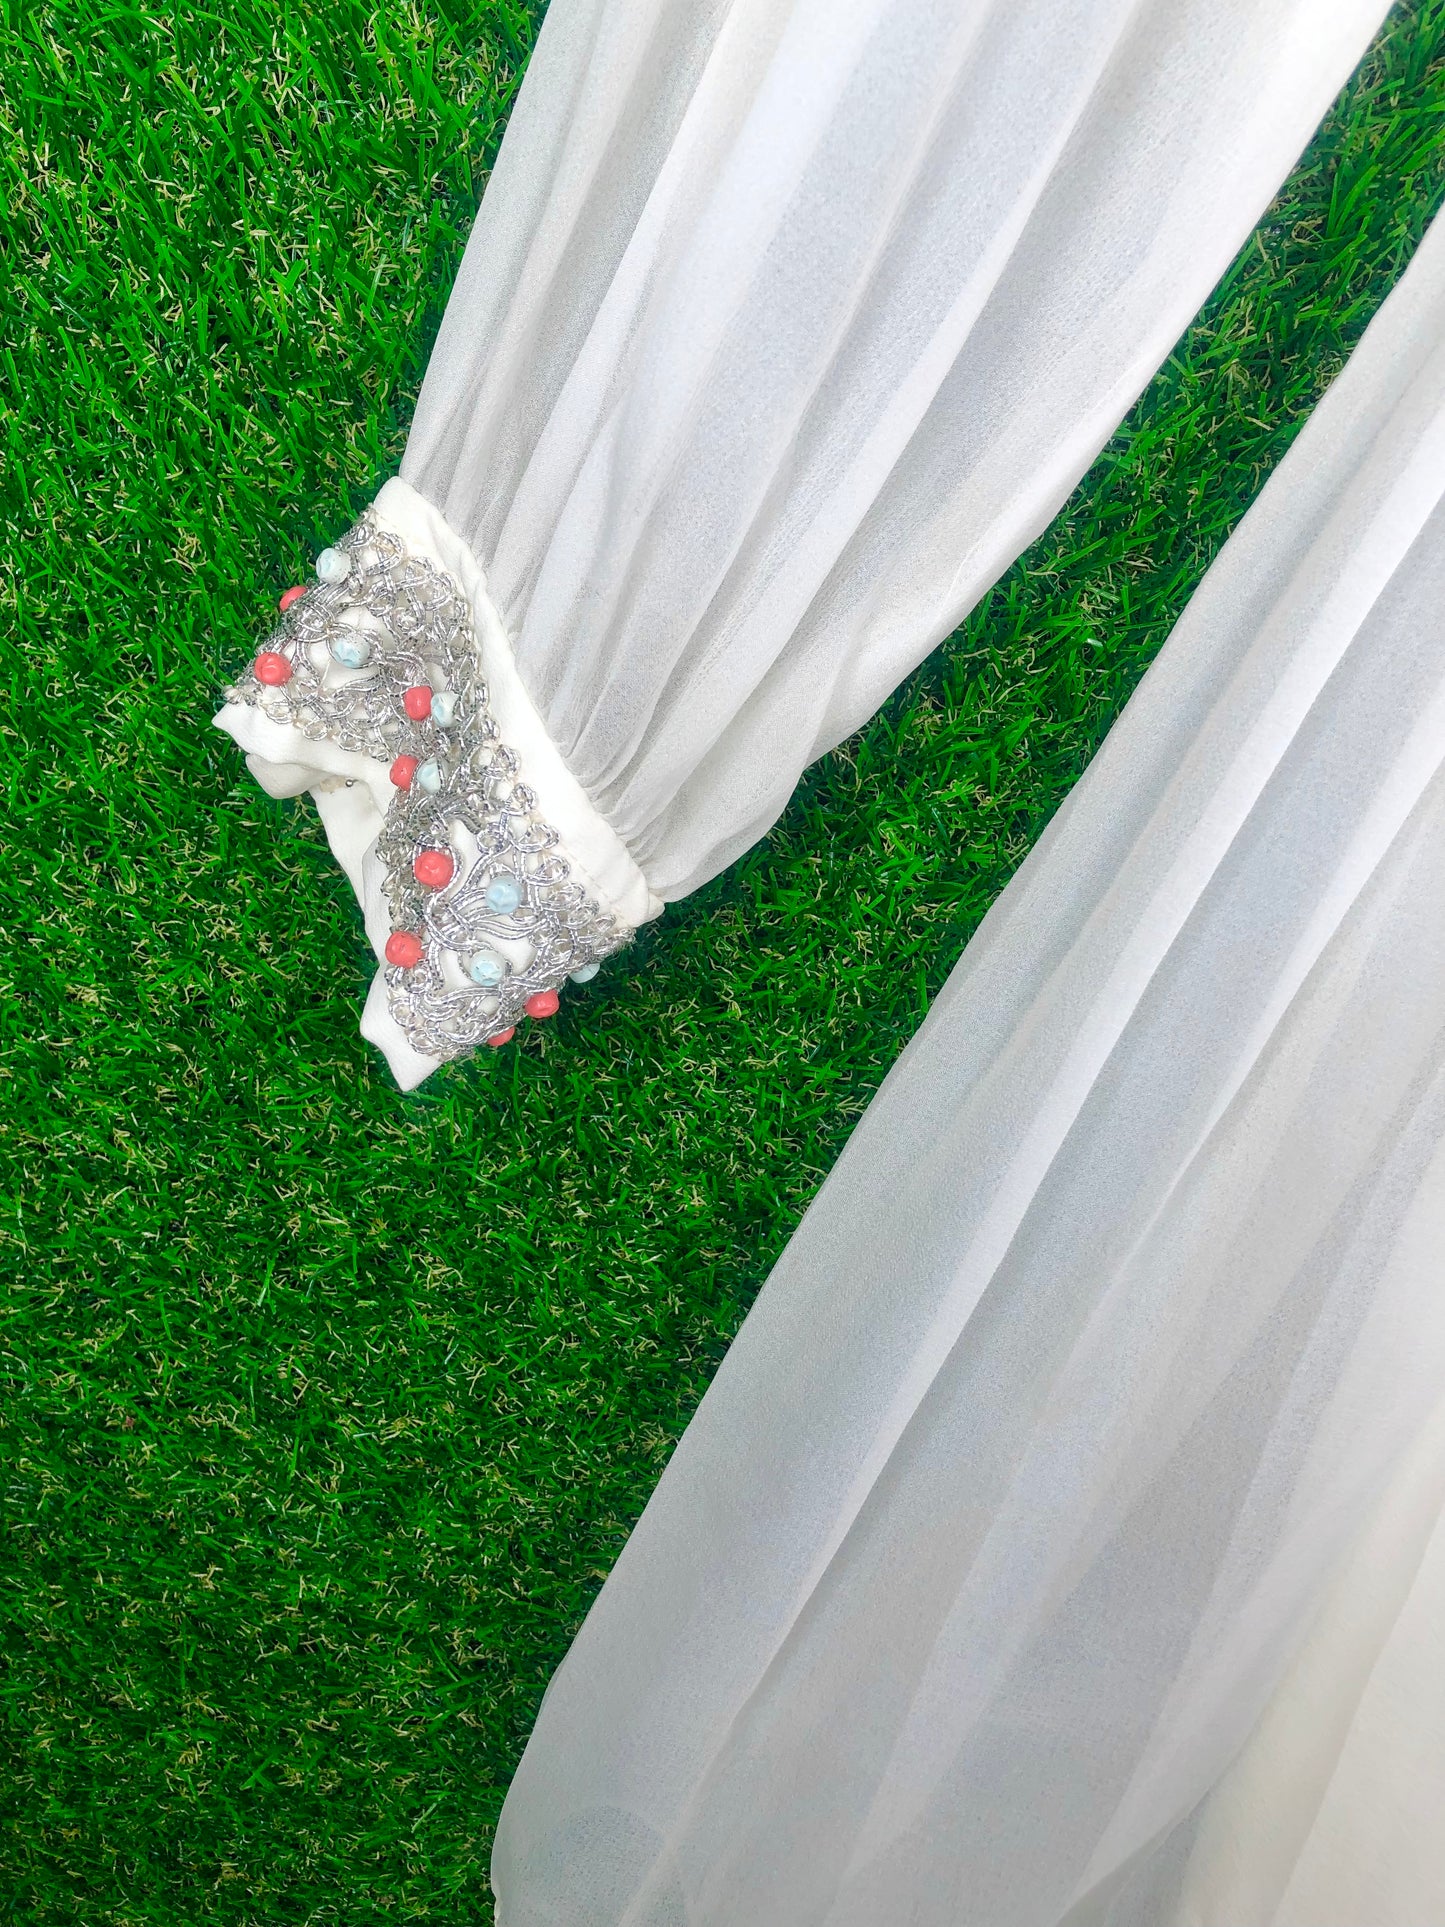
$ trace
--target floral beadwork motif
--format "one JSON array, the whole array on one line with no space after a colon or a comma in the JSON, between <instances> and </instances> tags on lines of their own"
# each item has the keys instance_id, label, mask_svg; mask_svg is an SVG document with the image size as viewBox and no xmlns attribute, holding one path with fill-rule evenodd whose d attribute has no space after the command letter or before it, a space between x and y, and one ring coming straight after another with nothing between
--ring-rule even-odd
<instances>
[{"instance_id":1,"label":"floral beadwork motif","mask_svg":"<svg viewBox=\"0 0 1445 1927\"><path fill-rule=\"evenodd\" d=\"M598 960L622 948L631 936L579 882L491 714L467 600L453 577L377 524L370 511L318 561L319 582L284 597L282 619L226 700L251 705L272 721L388 764L395 790L377 846L393 928L384 975L391 1014L413 1049L445 1061L506 1038L521 1017L552 1015L563 980L591 978Z\"/></svg>"}]
</instances>

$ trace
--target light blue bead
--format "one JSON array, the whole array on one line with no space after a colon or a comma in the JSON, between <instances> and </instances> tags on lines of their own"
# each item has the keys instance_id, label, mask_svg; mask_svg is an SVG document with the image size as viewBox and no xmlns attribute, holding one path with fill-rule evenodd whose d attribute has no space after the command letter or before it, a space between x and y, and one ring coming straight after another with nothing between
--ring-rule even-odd
<instances>
[{"instance_id":1,"label":"light blue bead","mask_svg":"<svg viewBox=\"0 0 1445 1927\"><path fill-rule=\"evenodd\" d=\"M474 983L487 988L497 988L507 976L507 968L502 959L492 952L484 950L474 954L468 962L468 973Z\"/></svg>"},{"instance_id":2,"label":"light blue bead","mask_svg":"<svg viewBox=\"0 0 1445 1927\"><path fill-rule=\"evenodd\" d=\"M366 636L359 634L336 637L330 645L330 652L337 662L346 668L360 668L366 665L372 654L372 644Z\"/></svg>"},{"instance_id":3,"label":"light blue bead","mask_svg":"<svg viewBox=\"0 0 1445 1927\"><path fill-rule=\"evenodd\" d=\"M451 727L455 720L457 698L453 692L446 690L433 692L431 715L432 720L437 726L445 729Z\"/></svg>"},{"instance_id":4,"label":"light blue bead","mask_svg":"<svg viewBox=\"0 0 1445 1927\"><path fill-rule=\"evenodd\" d=\"M584 984L590 982L598 975L600 968L599 962L594 960L589 962L570 972L569 977L570 981L577 984Z\"/></svg>"},{"instance_id":5,"label":"light blue bead","mask_svg":"<svg viewBox=\"0 0 1445 1927\"><path fill-rule=\"evenodd\" d=\"M439 764L433 760L428 760L421 763L416 769L413 780L414 784L424 792L434 794L440 790L442 783L442 774Z\"/></svg>"},{"instance_id":6,"label":"light blue bead","mask_svg":"<svg viewBox=\"0 0 1445 1927\"><path fill-rule=\"evenodd\" d=\"M339 583L347 579L351 569L351 558L344 550L329 546L318 555L315 566L317 577L323 583Z\"/></svg>"},{"instance_id":7,"label":"light blue bead","mask_svg":"<svg viewBox=\"0 0 1445 1927\"><path fill-rule=\"evenodd\" d=\"M487 908L497 914L510 915L518 908L521 900L521 889L512 876L503 875L495 878L486 886L485 901Z\"/></svg>"}]
</instances>

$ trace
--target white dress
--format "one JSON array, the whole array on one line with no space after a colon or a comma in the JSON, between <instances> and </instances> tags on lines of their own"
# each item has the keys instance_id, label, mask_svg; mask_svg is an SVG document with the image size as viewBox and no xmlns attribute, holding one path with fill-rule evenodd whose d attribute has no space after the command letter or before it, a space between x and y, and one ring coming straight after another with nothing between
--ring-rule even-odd
<instances>
[{"instance_id":1,"label":"white dress","mask_svg":"<svg viewBox=\"0 0 1445 1927\"><path fill-rule=\"evenodd\" d=\"M501 1823L494 1870L505 1927L1420 1927L1445 1918L1435 1829L1414 1823L1437 1781L1440 1396L1445 853L1440 236L1436 236L1219 562L1100 756L980 931L770 1280L546 1700ZM769 827L807 762L851 731L965 613L1059 506L1246 235L1385 10L1372 0L553 0L431 362L404 462L217 718L273 794L313 793L382 960L363 1021L404 1085L531 1016Z\"/></svg>"},{"instance_id":2,"label":"white dress","mask_svg":"<svg viewBox=\"0 0 1445 1927\"><path fill-rule=\"evenodd\" d=\"M1445 228L1439 225L1202 586L1087 774L981 927L918 1035L883 1085L757 1301L549 1692L501 1818L493 1873L503 1927L1426 1927L1445 1918L1442 1836L1445 1415Z\"/></svg>"}]
</instances>

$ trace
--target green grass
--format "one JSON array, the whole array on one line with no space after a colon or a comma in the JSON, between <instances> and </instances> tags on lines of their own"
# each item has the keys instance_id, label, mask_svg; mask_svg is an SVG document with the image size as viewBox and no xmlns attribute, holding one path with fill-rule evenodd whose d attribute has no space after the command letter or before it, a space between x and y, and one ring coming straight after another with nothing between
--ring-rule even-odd
<instances>
[{"instance_id":1,"label":"green grass","mask_svg":"<svg viewBox=\"0 0 1445 1927\"><path fill-rule=\"evenodd\" d=\"M3 1483L0 1917L33 1925L485 1922L488 1834L544 1685L788 1231L969 934L1085 762L1223 540L1406 261L1441 193L1445 0L1403 8L1220 291L1050 532L863 734L814 769L770 840L644 935L630 959L509 1051L448 1070L403 1101L354 1027L370 966L356 915L309 809L266 801L207 722L217 684L246 654L278 591L396 465L421 367L536 24L521 0L390 8L223 0L197 14L3 3L0 162L9 212L0 291L5 378L6 834L3 897Z\"/></svg>"}]
</instances>

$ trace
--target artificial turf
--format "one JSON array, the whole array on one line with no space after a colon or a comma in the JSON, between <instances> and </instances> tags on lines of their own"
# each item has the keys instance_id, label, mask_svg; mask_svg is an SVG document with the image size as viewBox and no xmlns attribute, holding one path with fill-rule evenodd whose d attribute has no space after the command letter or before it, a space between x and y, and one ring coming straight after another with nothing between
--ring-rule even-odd
<instances>
[{"instance_id":1,"label":"artificial turf","mask_svg":"<svg viewBox=\"0 0 1445 1927\"><path fill-rule=\"evenodd\" d=\"M222 0L192 14L3 3L0 67L6 664L3 1042L0 1631L4 1641L0 1918L33 1924L483 1923L489 1831L543 1687L773 1258L960 948L1086 760L1217 550L1404 264L1440 197L1445 116L1445 0L1402 7L1220 290L1050 531L865 731L813 769L772 837L661 922L554 1022L401 1098L354 1026L370 957L310 807L267 801L208 722L217 685L247 654L278 592L396 466L421 368L537 22L520 0L396 7Z\"/></svg>"}]
</instances>

